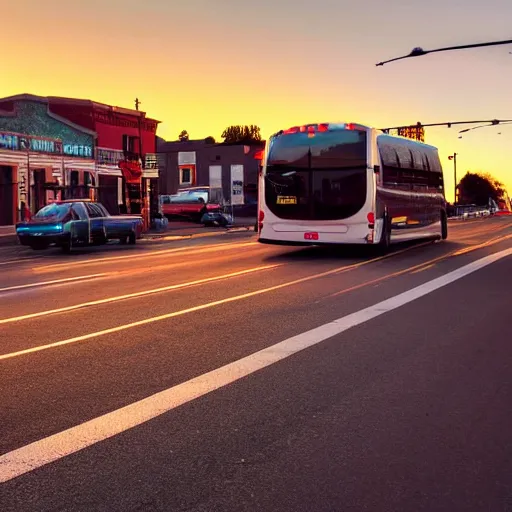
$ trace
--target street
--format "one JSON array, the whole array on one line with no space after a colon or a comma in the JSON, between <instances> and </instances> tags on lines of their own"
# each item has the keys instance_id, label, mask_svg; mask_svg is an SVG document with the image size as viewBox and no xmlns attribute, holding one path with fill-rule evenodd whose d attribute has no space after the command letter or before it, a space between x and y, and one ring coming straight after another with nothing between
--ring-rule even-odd
<instances>
[{"instance_id":1,"label":"street","mask_svg":"<svg viewBox=\"0 0 512 512\"><path fill-rule=\"evenodd\" d=\"M242 232L212 237L83 250L65 256L58 251L36 252L18 247L0 247L0 392L0 511L292 511L512 511L512 348L510 344L510 305L512 285L512 219L504 217L451 223L448 241L399 245L385 257L367 248L285 247L260 245L254 233Z\"/></svg>"}]
</instances>

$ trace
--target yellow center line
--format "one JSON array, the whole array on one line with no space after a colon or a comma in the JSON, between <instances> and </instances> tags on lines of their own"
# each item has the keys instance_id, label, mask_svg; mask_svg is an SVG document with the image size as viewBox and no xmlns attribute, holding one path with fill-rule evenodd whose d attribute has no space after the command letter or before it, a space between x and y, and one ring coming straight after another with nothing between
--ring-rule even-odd
<instances>
[{"instance_id":1,"label":"yellow center line","mask_svg":"<svg viewBox=\"0 0 512 512\"><path fill-rule=\"evenodd\" d=\"M435 263L432 263L432 264L425 266L422 267L418 269L411 272L411 274L415 274L420 273L424 271L434 267L435 265Z\"/></svg>"},{"instance_id":2,"label":"yellow center line","mask_svg":"<svg viewBox=\"0 0 512 512\"><path fill-rule=\"evenodd\" d=\"M251 246L259 245L259 242L247 242L243 243L236 242L230 243L209 245L192 250L190 246L178 248L157 251L143 252L138 252L134 254L75 261L67 261L63 263L58 263L47 265L33 267L33 271L45 271L63 268L67 269L74 266L94 265L98 263L108 263L129 260L139 260L167 255L179 254L186 252L187 256L207 253L219 250L229 250Z\"/></svg>"},{"instance_id":3,"label":"yellow center line","mask_svg":"<svg viewBox=\"0 0 512 512\"><path fill-rule=\"evenodd\" d=\"M48 286L56 284L61 284L79 281L90 280L97 278L106 276L108 274L102 273L98 273L100 274L95 274L66 278L48 281L31 283L0 288L0 293L23 289L39 287Z\"/></svg>"}]
</instances>

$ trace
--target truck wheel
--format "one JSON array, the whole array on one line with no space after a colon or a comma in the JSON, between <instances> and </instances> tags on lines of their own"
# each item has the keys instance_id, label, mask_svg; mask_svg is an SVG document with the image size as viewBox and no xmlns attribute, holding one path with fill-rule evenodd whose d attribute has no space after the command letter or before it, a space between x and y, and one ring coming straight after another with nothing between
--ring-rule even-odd
<instances>
[{"instance_id":1,"label":"truck wheel","mask_svg":"<svg viewBox=\"0 0 512 512\"><path fill-rule=\"evenodd\" d=\"M129 236L128 239L128 243L131 245L135 245L136 243L136 235L133 231Z\"/></svg>"},{"instance_id":2,"label":"truck wheel","mask_svg":"<svg viewBox=\"0 0 512 512\"><path fill-rule=\"evenodd\" d=\"M119 239L119 243L122 245L126 245L128 241L128 237L122 237Z\"/></svg>"}]
</instances>

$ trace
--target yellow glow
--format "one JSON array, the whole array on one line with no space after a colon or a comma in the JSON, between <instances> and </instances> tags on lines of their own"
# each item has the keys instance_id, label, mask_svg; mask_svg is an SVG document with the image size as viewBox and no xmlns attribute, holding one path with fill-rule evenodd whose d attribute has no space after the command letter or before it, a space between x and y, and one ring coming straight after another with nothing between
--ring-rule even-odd
<instances>
[{"instance_id":1,"label":"yellow glow","mask_svg":"<svg viewBox=\"0 0 512 512\"><path fill-rule=\"evenodd\" d=\"M19 0L9 5L9 22L2 27L3 39L14 42L3 55L0 97L27 92L35 94L85 98L130 108L138 96L142 109L161 122L158 135L173 141L184 128L193 140L213 135L218 141L225 127L232 124L258 124L265 138L283 128L308 123L337 121L358 122L378 127L470 119L512 118L509 83L512 78L512 61L507 51L488 50L441 54L375 68L375 62L403 52L412 45L411 34L403 29L410 26L415 38L424 39L432 47L455 41L451 27L455 19L458 29L456 42L473 41L482 16L494 16L497 21L510 19L512 4L491 10L485 4L468 11L446 5L443 15L430 19L435 10L419 5L406 10L375 0L343 8L343 2L322 1L308 6L286 0L258 5L220 1L193 0L181 3L150 0L143 2L112 0L108 2L48 0L42 10L34 0ZM512 129L511 125L472 131L458 138L458 128L426 129L426 141L440 148L448 200L453 199L453 164L446 158L457 151L459 180L468 170L490 172L512 192L512 175L509 158ZM418 19L430 20L439 30L425 32ZM490 29L489 40L501 38L496 27ZM480 30L477 38L484 40L488 35Z\"/></svg>"}]
</instances>

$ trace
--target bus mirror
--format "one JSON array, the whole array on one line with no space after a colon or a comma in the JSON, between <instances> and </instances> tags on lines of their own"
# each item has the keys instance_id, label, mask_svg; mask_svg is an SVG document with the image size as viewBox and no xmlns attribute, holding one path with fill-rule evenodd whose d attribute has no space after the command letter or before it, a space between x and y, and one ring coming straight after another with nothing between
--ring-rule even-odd
<instances>
[{"instance_id":1,"label":"bus mirror","mask_svg":"<svg viewBox=\"0 0 512 512\"><path fill-rule=\"evenodd\" d=\"M379 165L375 165L374 167L374 171L376 174L380 173L380 167Z\"/></svg>"}]
</instances>

